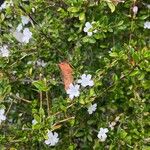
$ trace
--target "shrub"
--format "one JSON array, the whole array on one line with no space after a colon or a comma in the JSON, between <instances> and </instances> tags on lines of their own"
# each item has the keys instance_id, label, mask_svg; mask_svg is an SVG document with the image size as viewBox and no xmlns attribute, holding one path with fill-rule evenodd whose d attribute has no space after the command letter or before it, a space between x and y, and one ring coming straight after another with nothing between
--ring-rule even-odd
<instances>
[{"instance_id":1,"label":"shrub","mask_svg":"<svg viewBox=\"0 0 150 150\"><path fill-rule=\"evenodd\" d=\"M0 8L1 13L0 20L0 30L1 34L0 41L0 119L1 126L0 137L0 149L8 149L12 150L23 149L32 150L38 149L42 150L51 149L61 150L88 149L100 150L107 149L111 150L122 149L146 150L150 149L149 115L150 83L150 19L150 5L148 1L136 0L131 1L113 0L53 0L49 1L39 0L30 1L26 0L16 0L13 2L10 0L3 3Z\"/></svg>"}]
</instances>

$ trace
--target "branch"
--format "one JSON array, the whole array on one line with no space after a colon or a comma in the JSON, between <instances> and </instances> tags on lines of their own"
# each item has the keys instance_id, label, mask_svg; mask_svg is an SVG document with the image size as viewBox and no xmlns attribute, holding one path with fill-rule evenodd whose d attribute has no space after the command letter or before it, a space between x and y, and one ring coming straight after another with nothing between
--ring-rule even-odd
<instances>
[{"instance_id":1,"label":"branch","mask_svg":"<svg viewBox=\"0 0 150 150\"><path fill-rule=\"evenodd\" d=\"M32 102L28 100L14 95L13 93L11 96L16 99L29 103L30 103Z\"/></svg>"},{"instance_id":2,"label":"branch","mask_svg":"<svg viewBox=\"0 0 150 150\"><path fill-rule=\"evenodd\" d=\"M52 126L52 128L61 123L65 122L69 120L75 119L75 117L70 117L59 121Z\"/></svg>"}]
</instances>

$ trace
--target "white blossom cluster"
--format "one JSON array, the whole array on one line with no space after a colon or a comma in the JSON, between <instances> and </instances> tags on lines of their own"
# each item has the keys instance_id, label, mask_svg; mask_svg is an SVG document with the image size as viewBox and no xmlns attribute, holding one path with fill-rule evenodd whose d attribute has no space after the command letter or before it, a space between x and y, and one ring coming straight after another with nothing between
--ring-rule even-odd
<instances>
[{"instance_id":1,"label":"white blossom cluster","mask_svg":"<svg viewBox=\"0 0 150 150\"><path fill-rule=\"evenodd\" d=\"M79 84L77 84L73 85L72 83L67 90L67 94L68 94L70 99L72 100L74 97L78 97L80 94L80 90L79 92L80 86L80 85L78 85L80 84L84 87L90 86L90 87L94 85L94 83L92 79L90 78L92 77L89 73L88 75L84 74L80 77L82 78L77 81Z\"/></svg>"},{"instance_id":2,"label":"white blossom cluster","mask_svg":"<svg viewBox=\"0 0 150 150\"><path fill-rule=\"evenodd\" d=\"M66 92L71 100L76 97L79 97L80 93L80 86L84 87L91 87L94 85L94 81L92 80L92 76L89 74L83 74L77 82L77 84L70 84L70 85ZM29 43L29 42L32 37L32 32L28 29L30 28L24 27L30 22L30 18L26 16L21 16L21 22L13 33L13 35L16 39L18 41L22 43ZM48 130L47 134L47 138L44 143L50 146L55 146L58 142L59 140L58 133L54 132ZM89 36L90 36L94 35L92 34L97 32L97 30L93 30L93 23L87 22L86 21L83 31ZM108 128L100 128L100 129L97 136L101 142L104 142L105 141L107 137L107 133L109 132ZM7 45L2 45L4 46L0 46L0 56L3 57L9 57L10 53L10 52ZM6 9L11 6L13 6L13 4L12 0L8 1L6 1L1 5L0 10ZM95 103L89 106L87 111L88 111L89 114L91 114L96 111L97 107L97 104ZM0 109L0 123L1 125L2 121L6 120L5 111L4 109ZM38 66L44 67L48 64L44 62L45 61L39 59L35 62L37 65ZM119 117L109 124L109 128L113 131L114 127L119 119ZM146 21L144 24L144 29L150 29L150 21ZM136 15L138 12L138 7L136 6L135 5L132 9L133 13ZM32 125L36 125L38 123L34 118L32 121ZM33 62L28 62L28 64L31 64ZM150 5L147 5L148 8L150 8Z\"/></svg>"},{"instance_id":3,"label":"white blossom cluster","mask_svg":"<svg viewBox=\"0 0 150 150\"><path fill-rule=\"evenodd\" d=\"M77 83L79 83L74 85L72 84L70 85L67 91L67 93L69 96L69 97L71 100L75 97L79 97L80 93L79 89L80 91L80 85L79 85L80 83L82 87L88 87L86 86L92 87L94 84L93 80L91 79L92 77L90 74L86 75L87 74L83 74L80 78L81 79L77 80ZM95 111L96 111L97 107L97 106L96 102L95 104L92 105L92 103L88 108L88 113L91 114Z\"/></svg>"},{"instance_id":4,"label":"white blossom cluster","mask_svg":"<svg viewBox=\"0 0 150 150\"><path fill-rule=\"evenodd\" d=\"M144 24L144 28L146 29L150 29L150 21L146 21Z\"/></svg>"},{"instance_id":5,"label":"white blossom cluster","mask_svg":"<svg viewBox=\"0 0 150 150\"><path fill-rule=\"evenodd\" d=\"M18 26L14 32L13 30L13 35L16 39L18 41L22 43L29 43L29 41L32 37L32 33L29 29L29 28L24 27L26 28L23 27L28 24L30 21L29 17L25 16L21 16L21 22Z\"/></svg>"},{"instance_id":6,"label":"white blossom cluster","mask_svg":"<svg viewBox=\"0 0 150 150\"><path fill-rule=\"evenodd\" d=\"M97 136L100 140L102 142L104 142L106 140L107 136L106 132L107 133L109 131L108 128L100 128L100 129Z\"/></svg>"},{"instance_id":7,"label":"white blossom cluster","mask_svg":"<svg viewBox=\"0 0 150 150\"><path fill-rule=\"evenodd\" d=\"M0 46L0 56L3 57L9 57L10 51L8 50L8 46L6 45L2 45L4 46Z\"/></svg>"},{"instance_id":8,"label":"white blossom cluster","mask_svg":"<svg viewBox=\"0 0 150 150\"><path fill-rule=\"evenodd\" d=\"M91 114L96 111L97 107L97 106L96 102L95 104L92 105L92 103L88 108L88 113Z\"/></svg>"},{"instance_id":9,"label":"white blossom cluster","mask_svg":"<svg viewBox=\"0 0 150 150\"><path fill-rule=\"evenodd\" d=\"M87 22L86 21L85 26L83 30L86 34L87 33L88 36L92 36L94 32L95 33L98 31L96 30L93 31L93 23L95 22L89 23L91 22Z\"/></svg>"}]
</instances>

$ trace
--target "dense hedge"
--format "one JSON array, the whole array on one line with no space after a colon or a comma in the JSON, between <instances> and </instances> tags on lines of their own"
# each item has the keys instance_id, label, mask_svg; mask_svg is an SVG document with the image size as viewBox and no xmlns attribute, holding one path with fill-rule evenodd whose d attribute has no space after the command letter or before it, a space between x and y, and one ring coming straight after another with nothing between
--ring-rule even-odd
<instances>
[{"instance_id":1,"label":"dense hedge","mask_svg":"<svg viewBox=\"0 0 150 150\"><path fill-rule=\"evenodd\" d=\"M53 0L49 1L43 0L16 0L12 2L8 0L3 3L0 8L0 124L0 150L44 150L48 149L61 150L126 150L130 149L139 150L150 150L150 117L149 119L150 101L150 4L144 0ZM59 65L63 63L70 67L70 79L72 72L74 79L73 84L76 91L64 89L63 81L68 79ZM71 99L71 92L75 93ZM80 78L80 87L76 87L79 83Z\"/></svg>"}]
</instances>

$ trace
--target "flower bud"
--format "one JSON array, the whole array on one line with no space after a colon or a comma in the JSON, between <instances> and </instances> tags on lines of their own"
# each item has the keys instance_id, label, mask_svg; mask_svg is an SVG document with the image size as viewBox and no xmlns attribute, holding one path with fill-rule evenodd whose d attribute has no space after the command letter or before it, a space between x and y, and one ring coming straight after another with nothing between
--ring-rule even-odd
<instances>
[{"instance_id":1,"label":"flower bud","mask_svg":"<svg viewBox=\"0 0 150 150\"><path fill-rule=\"evenodd\" d=\"M133 13L136 15L138 11L138 7L136 6L135 5L132 9Z\"/></svg>"}]
</instances>

